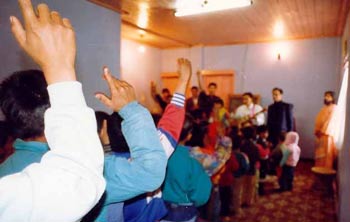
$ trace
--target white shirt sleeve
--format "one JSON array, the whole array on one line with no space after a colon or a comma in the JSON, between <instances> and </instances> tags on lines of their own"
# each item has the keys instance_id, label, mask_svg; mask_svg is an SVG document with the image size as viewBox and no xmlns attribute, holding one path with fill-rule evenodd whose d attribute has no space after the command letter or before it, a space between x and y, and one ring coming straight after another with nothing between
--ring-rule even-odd
<instances>
[{"instance_id":1,"label":"white shirt sleeve","mask_svg":"<svg viewBox=\"0 0 350 222\"><path fill-rule=\"evenodd\" d=\"M105 189L105 182L102 174L103 170L103 151L97 133L95 116L93 111L86 105L80 82L63 82L54 84L48 86L51 106L45 113L45 135L51 150L44 155L40 163L31 164L21 172L1 178L0 183L0 221L4 222L8 221L15 222L35 221L46 222L62 221L69 222L80 220L99 200Z\"/></svg>"},{"instance_id":2,"label":"white shirt sleeve","mask_svg":"<svg viewBox=\"0 0 350 222\"><path fill-rule=\"evenodd\" d=\"M265 123L265 117L264 113L261 113L257 115L255 121L254 119L254 124L258 126L266 124ZM256 104L255 103L255 108L254 113L257 113L262 111L263 109L260 105Z\"/></svg>"}]
</instances>

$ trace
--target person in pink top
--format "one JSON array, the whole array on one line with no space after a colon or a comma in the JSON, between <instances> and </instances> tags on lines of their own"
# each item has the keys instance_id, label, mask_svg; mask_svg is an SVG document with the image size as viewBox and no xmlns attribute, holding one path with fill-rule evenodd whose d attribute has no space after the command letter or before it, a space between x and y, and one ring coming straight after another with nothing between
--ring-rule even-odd
<instances>
[{"instance_id":1,"label":"person in pink top","mask_svg":"<svg viewBox=\"0 0 350 222\"><path fill-rule=\"evenodd\" d=\"M285 147L282 151L283 155L280 165L282 168L282 173L279 183L280 181L280 191L287 191L285 190L291 191L293 188L294 171L297 164L299 160L300 156L301 149L298 145L299 137L298 133L294 132L290 132L286 134Z\"/></svg>"}]
</instances>

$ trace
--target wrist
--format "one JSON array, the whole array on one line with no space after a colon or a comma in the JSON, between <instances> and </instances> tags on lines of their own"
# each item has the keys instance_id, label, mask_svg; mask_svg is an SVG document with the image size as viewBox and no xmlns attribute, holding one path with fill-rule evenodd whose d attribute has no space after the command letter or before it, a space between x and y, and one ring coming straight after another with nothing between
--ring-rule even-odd
<instances>
[{"instance_id":1,"label":"wrist","mask_svg":"<svg viewBox=\"0 0 350 222\"><path fill-rule=\"evenodd\" d=\"M74 67L54 66L50 66L48 67L43 67L43 70L46 81L48 85L60 82L75 81L76 81L76 75Z\"/></svg>"}]
</instances>

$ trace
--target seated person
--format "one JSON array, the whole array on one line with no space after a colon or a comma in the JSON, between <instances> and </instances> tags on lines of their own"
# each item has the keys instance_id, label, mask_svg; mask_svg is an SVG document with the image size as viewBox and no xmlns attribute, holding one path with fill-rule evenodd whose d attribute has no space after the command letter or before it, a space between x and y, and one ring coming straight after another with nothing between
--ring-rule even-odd
<instances>
[{"instance_id":1,"label":"seated person","mask_svg":"<svg viewBox=\"0 0 350 222\"><path fill-rule=\"evenodd\" d=\"M265 117L263 113L265 111L260 105L252 103L254 98L252 92L247 92L243 94L242 98L242 102L243 104L237 108L234 117L239 123L239 125L243 125L247 122L251 123L251 125L255 126L259 126L264 124L265 122Z\"/></svg>"},{"instance_id":2,"label":"seated person","mask_svg":"<svg viewBox=\"0 0 350 222\"><path fill-rule=\"evenodd\" d=\"M58 12L51 12L46 4L41 4L37 6L38 16L34 11L30 0L19 0L25 26L25 30L20 21L14 16L10 17L12 31L18 43L25 52L42 68L47 85L50 107L46 107L44 119L45 135L50 150L41 157L40 163L32 163L18 173L5 176L0 179L0 191L1 195L0 208L0 221L79 221L99 200L105 188L105 182L103 176L103 154L96 130L96 125L93 111L87 106L83 95L81 83L77 82L74 68L76 48L73 28L69 20L61 17ZM22 87L32 89L32 98L37 98L43 96L37 93L35 86L23 84ZM129 101L123 101L119 104L122 108ZM117 92L117 97L123 97L124 93ZM27 116L20 116L24 122ZM29 100L26 105L31 106Z\"/></svg>"}]
</instances>

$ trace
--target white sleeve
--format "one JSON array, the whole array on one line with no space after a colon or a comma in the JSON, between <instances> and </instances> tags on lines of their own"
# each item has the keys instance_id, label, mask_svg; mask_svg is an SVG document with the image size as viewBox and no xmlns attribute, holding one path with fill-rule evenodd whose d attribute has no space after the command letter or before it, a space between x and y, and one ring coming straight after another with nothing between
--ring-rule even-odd
<instances>
[{"instance_id":1,"label":"white sleeve","mask_svg":"<svg viewBox=\"0 0 350 222\"><path fill-rule=\"evenodd\" d=\"M95 116L93 110L87 107L82 91L81 83L77 82L62 82L48 86L51 106L45 113L45 135L51 150L44 155L40 163L32 164L19 173L3 177L0 181L0 221L4 222L9 221L13 222L20 221L34 221L49 222L60 221L70 222L79 220L97 203L104 191L105 187L105 182L102 174L103 170L103 151L97 133Z\"/></svg>"},{"instance_id":2,"label":"white sleeve","mask_svg":"<svg viewBox=\"0 0 350 222\"><path fill-rule=\"evenodd\" d=\"M257 115L256 118L256 125L261 126L259 125L264 125L265 123L265 117L264 113L261 113ZM261 106L256 104L255 106L255 110L254 113L257 113L262 111L264 109Z\"/></svg>"},{"instance_id":3,"label":"white sleeve","mask_svg":"<svg viewBox=\"0 0 350 222\"><path fill-rule=\"evenodd\" d=\"M236 110L234 119L235 118L236 119L241 119L241 118L246 116L245 109L244 105L239 106Z\"/></svg>"}]
</instances>

